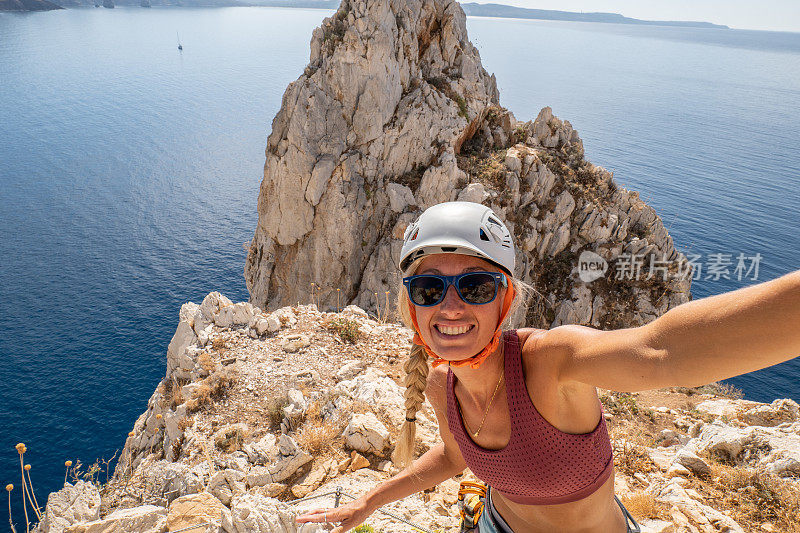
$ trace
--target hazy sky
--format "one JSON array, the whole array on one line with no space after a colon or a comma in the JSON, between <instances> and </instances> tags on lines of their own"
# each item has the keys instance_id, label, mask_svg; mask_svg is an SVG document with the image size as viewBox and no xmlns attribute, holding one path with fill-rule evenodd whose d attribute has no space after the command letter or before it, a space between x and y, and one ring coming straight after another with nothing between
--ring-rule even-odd
<instances>
[{"instance_id":1,"label":"hazy sky","mask_svg":"<svg viewBox=\"0 0 800 533\"><path fill-rule=\"evenodd\" d=\"M629 17L652 20L687 20L704 21L727 25L734 28L800 32L800 0L612 0L461 0L483 3L497 3L529 8L550 9L569 11L597 11L618 13Z\"/></svg>"}]
</instances>

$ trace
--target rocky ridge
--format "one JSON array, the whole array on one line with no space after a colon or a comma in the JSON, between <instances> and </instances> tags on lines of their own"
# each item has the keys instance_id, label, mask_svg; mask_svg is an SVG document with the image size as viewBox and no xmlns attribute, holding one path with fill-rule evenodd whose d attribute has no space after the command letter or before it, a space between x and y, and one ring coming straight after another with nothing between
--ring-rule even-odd
<instances>
[{"instance_id":1,"label":"rocky ridge","mask_svg":"<svg viewBox=\"0 0 800 533\"><path fill-rule=\"evenodd\" d=\"M304 532L324 530L317 524L296 525L294 517L306 509L334 506L336 488L343 487L342 503L360 495L399 471L389 459L403 419L402 366L412 332L351 305L340 312L320 312L314 302L267 313L247 302L233 303L219 293L210 293L200 305L188 303L180 309L178 326L167 352L167 372L129 434L111 482L100 487L80 481L50 495L39 533L132 531L158 533L204 524L191 532ZM789 531L800 522L800 406L790 399L764 404L689 391L662 390L633 395L600 391L615 450L615 491L650 532ZM459 515L456 500L459 480L473 477L468 469L464 474L383 508L389 515L376 512L365 522L379 532L407 532L406 519L431 531L456 531ZM418 456L439 440L436 418L427 401L419 413Z\"/></svg>"},{"instance_id":2,"label":"rocky ridge","mask_svg":"<svg viewBox=\"0 0 800 533\"><path fill-rule=\"evenodd\" d=\"M442 0L344 0L335 14L312 33L310 61L303 74L288 86L267 143L264 176L258 200L258 224L248 252L245 273L251 303L269 311L305 300L311 291L326 311L351 303L373 312L395 298L400 276L396 266L405 228L426 207L444 201L460 199L489 204L507 223L518 245L518 275L539 289L526 318L526 325L545 328L573 322L607 328L642 325L689 298L690 280L678 276L678 268L686 268L686 257L676 250L659 216L634 193L617 185L609 171L585 161L582 140L569 122L555 117L550 108L543 108L534 121L521 122L500 105L495 78L483 69L477 49L468 41L464 13L457 2ZM610 261L624 254L642 254L642 278L650 274L650 259L670 262L669 271L652 270L652 280L616 280L610 274L588 285L577 277L577 257L587 249Z\"/></svg>"}]
</instances>

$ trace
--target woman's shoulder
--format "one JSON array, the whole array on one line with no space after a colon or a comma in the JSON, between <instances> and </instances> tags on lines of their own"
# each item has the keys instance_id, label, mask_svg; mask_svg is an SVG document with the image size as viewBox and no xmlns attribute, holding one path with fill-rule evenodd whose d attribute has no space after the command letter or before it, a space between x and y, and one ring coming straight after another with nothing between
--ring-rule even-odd
<instances>
[{"instance_id":1,"label":"woman's shoulder","mask_svg":"<svg viewBox=\"0 0 800 533\"><path fill-rule=\"evenodd\" d=\"M521 328L515 330L523 356L526 356L537 350L541 349L546 338L548 330L536 328Z\"/></svg>"}]
</instances>

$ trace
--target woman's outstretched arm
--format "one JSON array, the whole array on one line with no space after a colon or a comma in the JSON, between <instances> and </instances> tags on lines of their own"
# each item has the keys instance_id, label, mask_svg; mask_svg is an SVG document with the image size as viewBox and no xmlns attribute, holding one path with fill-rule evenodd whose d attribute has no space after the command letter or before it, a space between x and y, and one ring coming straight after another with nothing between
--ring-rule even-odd
<instances>
[{"instance_id":1,"label":"woman's outstretched arm","mask_svg":"<svg viewBox=\"0 0 800 533\"><path fill-rule=\"evenodd\" d=\"M575 381L620 391L635 391L671 386L696 386L754 371L800 356L800 269L775 279L721 294L687 302L674 308L655 320L641 327L607 331L576 325L559 326L547 332L543 341L549 343L560 357L559 381Z\"/></svg>"}]
</instances>

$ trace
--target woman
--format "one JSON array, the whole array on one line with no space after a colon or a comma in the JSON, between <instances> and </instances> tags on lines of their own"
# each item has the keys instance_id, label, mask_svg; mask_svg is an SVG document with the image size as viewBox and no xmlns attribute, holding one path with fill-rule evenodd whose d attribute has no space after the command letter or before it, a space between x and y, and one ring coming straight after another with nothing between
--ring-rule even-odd
<instances>
[{"instance_id":1,"label":"woman","mask_svg":"<svg viewBox=\"0 0 800 533\"><path fill-rule=\"evenodd\" d=\"M568 324L548 330L524 329L503 332L501 328L528 288L514 277L515 255L510 231L488 207L466 202L450 202L430 207L406 230L400 263L405 288L399 299L402 318L416 333L407 368L406 421L392 460L405 466L413 451L416 415L426 395L437 416L442 441L394 477L354 501L334 509L316 509L296 518L298 522L325 522L338 524L332 533L342 533L357 526L382 505L436 485L469 467L489 487L485 507L478 524L480 532L633 532L640 528L614 494L613 457L596 387L622 391L637 391L672 386L697 386L774 365L800 354L800 270L778 279L680 305L645 326L608 331Z\"/></svg>"}]
</instances>

